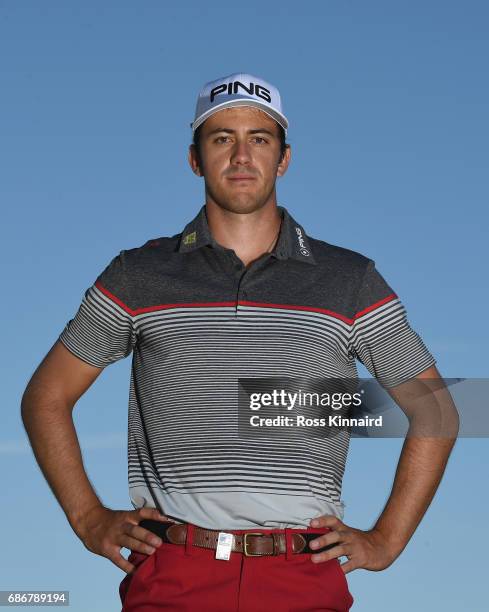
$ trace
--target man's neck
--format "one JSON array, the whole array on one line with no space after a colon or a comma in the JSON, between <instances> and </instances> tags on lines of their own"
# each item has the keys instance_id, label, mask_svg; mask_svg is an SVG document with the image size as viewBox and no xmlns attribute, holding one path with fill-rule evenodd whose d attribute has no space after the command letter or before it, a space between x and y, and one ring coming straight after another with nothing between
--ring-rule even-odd
<instances>
[{"instance_id":1,"label":"man's neck","mask_svg":"<svg viewBox=\"0 0 489 612\"><path fill-rule=\"evenodd\" d=\"M276 244L281 226L281 217L276 202L267 203L261 208L249 213L238 213L227 210L212 202L206 201L206 213L210 232L217 243L226 248L233 250L246 267L268 251L272 251Z\"/></svg>"}]
</instances>

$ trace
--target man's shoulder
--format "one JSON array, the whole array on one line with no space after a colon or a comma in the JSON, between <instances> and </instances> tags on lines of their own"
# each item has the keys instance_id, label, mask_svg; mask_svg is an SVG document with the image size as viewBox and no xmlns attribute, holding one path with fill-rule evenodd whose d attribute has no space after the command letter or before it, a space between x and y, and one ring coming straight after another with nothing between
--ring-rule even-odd
<instances>
[{"instance_id":1,"label":"man's shoulder","mask_svg":"<svg viewBox=\"0 0 489 612\"><path fill-rule=\"evenodd\" d=\"M153 263L161 263L170 259L178 252L178 246L182 235L181 232L172 236L162 236L149 239L139 246L122 249L119 256L124 259L124 262L128 269L141 266L149 266Z\"/></svg>"},{"instance_id":2,"label":"man's shoulder","mask_svg":"<svg viewBox=\"0 0 489 612\"><path fill-rule=\"evenodd\" d=\"M181 236L181 232L171 236L161 236L148 239L139 246L124 249L124 253L126 253L128 257L132 257L134 258L147 256L152 257L155 253L160 255L164 253L170 254L176 251Z\"/></svg>"},{"instance_id":3,"label":"man's shoulder","mask_svg":"<svg viewBox=\"0 0 489 612\"><path fill-rule=\"evenodd\" d=\"M366 255L354 250L342 246L336 245L314 237L307 236L315 259L318 264L329 268L332 266L340 268L345 271L349 270L354 271L364 271L368 265L372 260Z\"/></svg>"},{"instance_id":4,"label":"man's shoulder","mask_svg":"<svg viewBox=\"0 0 489 612\"><path fill-rule=\"evenodd\" d=\"M178 247L181 233L170 236L166 236L149 239L139 246L121 249L113 257L107 266L97 278L97 284L99 288L103 288L112 293L126 304L132 303L131 295L134 295L145 281L150 281L155 275L159 275L171 269L174 264L174 258L178 256Z\"/></svg>"}]
</instances>

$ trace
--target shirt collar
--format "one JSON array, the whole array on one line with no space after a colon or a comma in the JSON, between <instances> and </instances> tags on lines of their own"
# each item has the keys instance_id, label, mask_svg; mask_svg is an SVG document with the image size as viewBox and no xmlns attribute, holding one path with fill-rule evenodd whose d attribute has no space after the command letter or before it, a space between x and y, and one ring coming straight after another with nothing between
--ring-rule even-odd
<instances>
[{"instance_id":1,"label":"shirt collar","mask_svg":"<svg viewBox=\"0 0 489 612\"><path fill-rule=\"evenodd\" d=\"M302 226L294 220L285 207L277 206L282 219L279 238L274 249L271 254L281 260L292 258L310 264L316 264L308 237ZM186 253L208 245L214 248L224 248L216 242L211 233L208 224L205 203L194 218L185 227L182 233L178 247L178 252Z\"/></svg>"}]
</instances>

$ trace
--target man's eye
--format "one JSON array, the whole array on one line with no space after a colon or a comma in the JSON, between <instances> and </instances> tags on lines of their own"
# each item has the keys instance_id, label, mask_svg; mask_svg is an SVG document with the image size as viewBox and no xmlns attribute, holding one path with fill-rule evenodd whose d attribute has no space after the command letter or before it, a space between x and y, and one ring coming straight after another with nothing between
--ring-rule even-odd
<instances>
[{"instance_id":1,"label":"man's eye","mask_svg":"<svg viewBox=\"0 0 489 612\"><path fill-rule=\"evenodd\" d=\"M229 137L225 136L220 136L215 139L215 142L220 143L225 142L229 140ZM263 144L267 142L265 138L256 136L252 139L259 144Z\"/></svg>"}]
</instances>

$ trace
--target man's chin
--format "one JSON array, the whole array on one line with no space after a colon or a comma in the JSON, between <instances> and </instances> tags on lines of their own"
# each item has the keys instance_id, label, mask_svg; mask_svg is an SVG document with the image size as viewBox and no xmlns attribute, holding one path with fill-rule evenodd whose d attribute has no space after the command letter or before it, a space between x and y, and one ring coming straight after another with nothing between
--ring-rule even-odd
<instances>
[{"instance_id":1,"label":"man's chin","mask_svg":"<svg viewBox=\"0 0 489 612\"><path fill-rule=\"evenodd\" d=\"M258 200L255 198L235 198L225 200L220 202L216 202L218 205L227 210L239 214L248 214L260 209L266 204L266 201Z\"/></svg>"}]
</instances>

